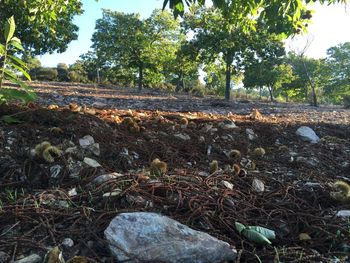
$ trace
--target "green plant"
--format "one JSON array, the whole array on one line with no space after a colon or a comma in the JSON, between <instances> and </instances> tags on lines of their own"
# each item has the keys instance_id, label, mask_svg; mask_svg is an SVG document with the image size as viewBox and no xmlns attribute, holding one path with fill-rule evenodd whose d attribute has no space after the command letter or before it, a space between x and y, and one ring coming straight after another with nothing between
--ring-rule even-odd
<instances>
[{"instance_id":1,"label":"green plant","mask_svg":"<svg viewBox=\"0 0 350 263\"><path fill-rule=\"evenodd\" d=\"M33 73L35 75L35 79L43 81L52 81L56 80L58 76L58 72L57 69L53 68L41 67L39 68L34 69L30 72Z\"/></svg>"},{"instance_id":2,"label":"green plant","mask_svg":"<svg viewBox=\"0 0 350 263\"><path fill-rule=\"evenodd\" d=\"M35 94L31 90L28 85L21 81L19 77L18 72L23 74L26 79L31 80L30 75L26 72L27 66L22 60L15 56L15 53L19 51L23 51L20 39L14 36L15 30L15 21L13 16L7 20L5 25L4 32L4 44L0 44L0 104L13 100L20 100L23 102L27 102L31 101L35 99ZM19 88L4 87L4 80L7 80L14 84L19 86Z\"/></svg>"}]
</instances>

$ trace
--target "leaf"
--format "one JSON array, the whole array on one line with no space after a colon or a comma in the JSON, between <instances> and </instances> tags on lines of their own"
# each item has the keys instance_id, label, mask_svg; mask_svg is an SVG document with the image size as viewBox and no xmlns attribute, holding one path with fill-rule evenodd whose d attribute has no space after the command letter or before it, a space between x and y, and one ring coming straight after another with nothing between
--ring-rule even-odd
<instances>
[{"instance_id":1,"label":"leaf","mask_svg":"<svg viewBox=\"0 0 350 263\"><path fill-rule=\"evenodd\" d=\"M258 226L248 226L247 229L253 230L261 234L267 238L267 239L272 240L276 239L275 231L262 227Z\"/></svg>"},{"instance_id":2,"label":"leaf","mask_svg":"<svg viewBox=\"0 0 350 263\"><path fill-rule=\"evenodd\" d=\"M11 45L19 50L24 51L24 49L22 45L21 44L21 43L18 38L14 37L13 37L9 43L9 45Z\"/></svg>"},{"instance_id":3,"label":"leaf","mask_svg":"<svg viewBox=\"0 0 350 263\"><path fill-rule=\"evenodd\" d=\"M29 80L31 80L31 78L29 74L21 67L15 64L11 63L8 63L19 71Z\"/></svg>"},{"instance_id":4,"label":"leaf","mask_svg":"<svg viewBox=\"0 0 350 263\"><path fill-rule=\"evenodd\" d=\"M7 101L16 99L20 100L25 103L32 101L35 99L35 94L31 92L23 91L25 90L20 90L12 88L2 88L0 92Z\"/></svg>"},{"instance_id":5,"label":"leaf","mask_svg":"<svg viewBox=\"0 0 350 263\"><path fill-rule=\"evenodd\" d=\"M8 43L12 38L14 34L15 30L15 21L13 16L11 16L7 21L5 25L5 28L4 35L6 43Z\"/></svg>"},{"instance_id":6,"label":"leaf","mask_svg":"<svg viewBox=\"0 0 350 263\"><path fill-rule=\"evenodd\" d=\"M249 240L256 243L264 245L271 244L271 241L265 237L265 236L258 232L252 229L249 229L247 228L243 230L242 234Z\"/></svg>"},{"instance_id":7,"label":"leaf","mask_svg":"<svg viewBox=\"0 0 350 263\"><path fill-rule=\"evenodd\" d=\"M23 122L21 121L16 118L9 115L5 115L1 117L0 120L1 121L2 121L8 124L18 124Z\"/></svg>"},{"instance_id":8,"label":"leaf","mask_svg":"<svg viewBox=\"0 0 350 263\"><path fill-rule=\"evenodd\" d=\"M5 46L2 44L0 44L0 55L3 55L5 51Z\"/></svg>"},{"instance_id":9,"label":"leaf","mask_svg":"<svg viewBox=\"0 0 350 263\"><path fill-rule=\"evenodd\" d=\"M299 236L299 240L302 241L306 241L311 240L311 237L306 233L300 233Z\"/></svg>"},{"instance_id":10,"label":"leaf","mask_svg":"<svg viewBox=\"0 0 350 263\"><path fill-rule=\"evenodd\" d=\"M236 229L239 233L240 235L245 228L246 230L246 226L241 223L237 222L235 222L235 227Z\"/></svg>"},{"instance_id":11,"label":"leaf","mask_svg":"<svg viewBox=\"0 0 350 263\"><path fill-rule=\"evenodd\" d=\"M28 69L27 64L26 66L25 62L18 58L14 56L10 55L8 55L8 58L10 58L23 68Z\"/></svg>"}]
</instances>

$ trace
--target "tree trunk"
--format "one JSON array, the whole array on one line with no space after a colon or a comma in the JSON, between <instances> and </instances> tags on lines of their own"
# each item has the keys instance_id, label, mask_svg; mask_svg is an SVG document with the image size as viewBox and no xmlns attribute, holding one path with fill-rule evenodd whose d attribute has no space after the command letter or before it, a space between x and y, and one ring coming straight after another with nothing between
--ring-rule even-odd
<instances>
[{"instance_id":1,"label":"tree trunk","mask_svg":"<svg viewBox=\"0 0 350 263\"><path fill-rule=\"evenodd\" d=\"M270 96L270 99L272 103L274 100L273 91L272 87L268 87L269 92Z\"/></svg>"},{"instance_id":2,"label":"tree trunk","mask_svg":"<svg viewBox=\"0 0 350 263\"><path fill-rule=\"evenodd\" d=\"M259 100L263 99L262 98L262 87L259 87Z\"/></svg>"},{"instance_id":3,"label":"tree trunk","mask_svg":"<svg viewBox=\"0 0 350 263\"><path fill-rule=\"evenodd\" d=\"M141 62L139 65L139 72L138 87L139 91L143 90L142 89L143 77L143 65Z\"/></svg>"},{"instance_id":4,"label":"tree trunk","mask_svg":"<svg viewBox=\"0 0 350 263\"><path fill-rule=\"evenodd\" d=\"M226 81L225 96L225 100L229 101L230 99L231 83L231 63L226 63Z\"/></svg>"},{"instance_id":5,"label":"tree trunk","mask_svg":"<svg viewBox=\"0 0 350 263\"><path fill-rule=\"evenodd\" d=\"M315 84L312 79L309 73L306 65L304 61L303 64L303 65L306 75L311 87L312 97L312 104L311 102L312 106L313 106L317 107L318 105L317 100L317 96L315 90Z\"/></svg>"}]
</instances>

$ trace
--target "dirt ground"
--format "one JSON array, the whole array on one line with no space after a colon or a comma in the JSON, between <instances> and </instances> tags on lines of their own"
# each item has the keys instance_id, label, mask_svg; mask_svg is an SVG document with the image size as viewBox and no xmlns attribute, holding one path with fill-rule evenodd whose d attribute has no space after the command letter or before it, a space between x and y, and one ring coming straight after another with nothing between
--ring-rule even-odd
<instances>
[{"instance_id":1,"label":"dirt ground","mask_svg":"<svg viewBox=\"0 0 350 263\"><path fill-rule=\"evenodd\" d=\"M350 242L350 219L336 216L338 210L350 210L350 203L341 203L331 197L336 179L350 183L350 111L340 107L324 106L317 108L301 105L239 101L226 102L214 97L200 98L187 95L145 90L140 93L132 89L58 83L33 83L34 88L39 96L37 103L26 106L12 105L0 107L0 116L11 115L16 118L17 123L0 122L0 253L7 260L14 260L33 254L44 256L50 248L60 245L66 260L77 255L87 257L88 262L113 262L102 233L112 218L119 213L127 211L146 211L159 212L198 230L206 232L231 244L239 251L238 262L349 262ZM258 245L238 234L234 226L237 221L247 225L259 225L274 230L277 237L270 246ZM295 132L302 125L311 127L322 140L314 145L299 139ZM46 158L38 145L46 140L60 151L50 151L52 159ZM152 172L151 163L156 157L167 164L166 172ZM110 173L119 173L113 180L96 183L95 177ZM87 135L94 137L94 147L82 147L80 139ZM87 156L101 165L95 168L83 161ZM75 242L71 247L61 244L68 237ZM249 115L253 109L258 109L262 118ZM218 169L210 170L212 161L218 161ZM255 138L248 138L247 129L254 131ZM232 157L231 150L239 150L240 156ZM266 153L257 155L256 148L263 148ZM256 188L256 182L263 183L264 189Z\"/></svg>"}]
</instances>

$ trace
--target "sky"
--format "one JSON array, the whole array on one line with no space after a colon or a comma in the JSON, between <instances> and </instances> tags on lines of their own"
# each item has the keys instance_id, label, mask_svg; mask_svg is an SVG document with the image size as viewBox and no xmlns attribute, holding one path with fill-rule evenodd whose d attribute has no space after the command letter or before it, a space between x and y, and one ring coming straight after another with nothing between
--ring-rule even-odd
<instances>
[{"instance_id":1,"label":"sky","mask_svg":"<svg viewBox=\"0 0 350 263\"><path fill-rule=\"evenodd\" d=\"M78 40L72 41L69 45L67 51L63 53L39 56L43 66L50 67L54 67L59 63L73 64L78 59L80 55L86 53L89 49L91 45L91 38L94 31L96 18L102 18L102 8L128 13L140 13L143 18L148 17L155 8L161 8L164 0L100 0L97 2L94 0L82 0L85 12L84 14L76 17L74 23L79 26ZM297 52L301 51L305 46L307 41L312 41L306 52L306 56L317 58L325 57L327 48L338 44L350 41L350 8L346 9L343 5L322 6L316 3L313 8L317 11L313 15L312 22L309 26L308 35L298 36L287 40L286 45L287 50L293 50Z\"/></svg>"}]
</instances>

